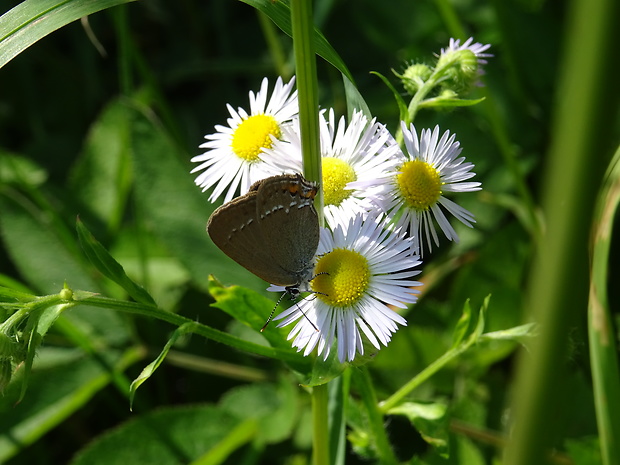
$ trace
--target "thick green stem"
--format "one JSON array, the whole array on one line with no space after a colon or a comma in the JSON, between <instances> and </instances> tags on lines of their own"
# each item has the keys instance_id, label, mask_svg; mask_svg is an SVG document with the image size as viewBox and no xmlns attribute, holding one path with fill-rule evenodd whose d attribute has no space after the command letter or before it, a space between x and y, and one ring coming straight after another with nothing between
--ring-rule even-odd
<instances>
[{"instance_id":1,"label":"thick green stem","mask_svg":"<svg viewBox=\"0 0 620 465\"><path fill-rule=\"evenodd\" d=\"M329 465L329 445L328 414L328 384L314 386L312 390L313 435L313 465Z\"/></svg>"},{"instance_id":2,"label":"thick green stem","mask_svg":"<svg viewBox=\"0 0 620 465\"><path fill-rule=\"evenodd\" d=\"M316 63L316 58L314 50L314 27L312 19L312 2L308 0L291 0L291 15L293 38L293 44L295 55L296 78L299 106L299 116L304 172L304 176L309 180L321 183L322 179L321 158L319 132L318 95L318 89ZM315 200L315 206L319 215L321 226L323 223L323 197L321 189Z\"/></svg>"},{"instance_id":3,"label":"thick green stem","mask_svg":"<svg viewBox=\"0 0 620 465\"><path fill-rule=\"evenodd\" d=\"M516 422L511 426L511 440L506 451L505 465L526 465L547 463L546 452L564 428L562 415L570 411L571 407L565 387L569 335L573 326L585 316L588 287L588 237L596 195L610 155L605 136L613 124L611 115L617 112L616 74L612 68L617 38L618 1L612 0L575 0L570 11L563 64L560 69L549 155L544 177L543 206L547 227L538 249L538 254L534 263L527 292L526 308L531 312L531 317L540 324L540 334L526 353L522 353L519 361L512 409Z\"/></svg>"}]
</instances>

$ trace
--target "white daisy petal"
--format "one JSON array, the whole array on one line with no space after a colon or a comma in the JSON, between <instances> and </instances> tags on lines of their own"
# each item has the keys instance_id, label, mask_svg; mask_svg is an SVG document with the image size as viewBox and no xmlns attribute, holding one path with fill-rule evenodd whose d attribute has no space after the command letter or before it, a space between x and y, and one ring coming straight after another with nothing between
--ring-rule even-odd
<instances>
[{"instance_id":1,"label":"white daisy petal","mask_svg":"<svg viewBox=\"0 0 620 465\"><path fill-rule=\"evenodd\" d=\"M200 172L194 182L204 190L214 188L208 200L214 201L225 192L224 202L230 201L239 190L243 195L255 181L273 174L282 174L278 172L269 172L262 159L265 149L272 137L281 138L285 129L298 114L297 92L293 90L295 79L286 84L278 77L273 91L269 97L269 82L266 77L262 82L258 93L249 92L250 113L241 108L235 110L231 105L226 104L231 117L226 120L229 126L215 125L215 133L204 136L207 141L199 146L206 150L203 154L193 157L190 161L201 164L192 169L192 173Z\"/></svg>"},{"instance_id":2,"label":"white daisy petal","mask_svg":"<svg viewBox=\"0 0 620 465\"><path fill-rule=\"evenodd\" d=\"M460 155L462 149L454 134L446 130L442 135L438 125L432 129L423 129L419 136L413 123L408 127L402 122L402 128L405 152L399 152L400 160L397 167L388 178L379 179L374 190L369 191L369 198L376 211L389 212L393 215L400 210L400 217L395 227L408 227L412 238L410 254L423 256L424 250L432 251L433 245L439 246L439 238L435 224L439 225L440 229L448 240L458 242L458 236L445 215L444 210L448 212L459 221L470 227L475 221L473 214L445 197L446 193L461 193L481 190L481 183L467 181L476 175L471 171L475 166Z\"/></svg>"},{"instance_id":3,"label":"white daisy petal","mask_svg":"<svg viewBox=\"0 0 620 465\"><path fill-rule=\"evenodd\" d=\"M316 256L315 277L310 284L316 293L313 299L307 299L279 314L274 320L280 320L278 327L296 323L287 338L293 339L293 346L307 355L316 350L318 355L327 358L335 340L337 354L340 361L352 361L358 354L364 354L365 339L376 348L387 345L399 325L406 325L406 320L386 305L393 305L401 309L417 300L417 291L409 287L420 283L409 278L418 274L419 270L411 270L421 262L409 255L411 239L407 239L404 232L391 226L378 215L372 213L365 219L359 214L349 220L346 228L338 224L332 233L327 227L322 230Z\"/></svg>"},{"instance_id":4,"label":"white daisy petal","mask_svg":"<svg viewBox=\"0 0 620 465\"><path fill-rule=\"evenodd\" d=\"M374 208L369 199L369 194L379 183L378 179L382 177L386 178L395 169L399 149L394 139L384 126L374 120L368 121L361 111L354 113L349 124L342 118L337 121L333 110L321 113L319 122L320 130L320 148L323 161L323 181L320 183L324 191L325 206L324 213L327 224L333 229L337 224L346 225L349 219L359 213L365 215ZM294 121L290 129L284 129L282 140L274 140L273 147L265 150L264 162L270 166L272 171L282 173L302 171L301 141L299 134L298 121Z\"/></svg>"}]
</instances>

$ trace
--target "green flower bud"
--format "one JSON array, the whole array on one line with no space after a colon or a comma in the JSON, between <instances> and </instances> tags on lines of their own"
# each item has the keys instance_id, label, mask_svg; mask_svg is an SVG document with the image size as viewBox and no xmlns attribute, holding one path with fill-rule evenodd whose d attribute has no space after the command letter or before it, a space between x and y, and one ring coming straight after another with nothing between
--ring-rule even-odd
<instances>
[{"instance_id":1,"label":"green flower bud","mask_svg":"<svg viewBox=\"0 0 620 465\"><path fill-rule=\"evenodd\" d=\"M69 300L67 301L73 300L73 291L70 289L65 287L65 288L62 289L59 294L62 299L65 300Z\"/></svg>"},{"instance_id":2,"label":"green flower bud","mask_svg":"<svg viewBox=\"0 0 620 465\"><path fill-rule=\"evenodd\" d=\"M414 95L432 74L431 68L424 64L412 64L406 68L402 75L397 75L401 80L403 86L409 95Z\"/></svg>"},{"instance_id":3,"label":"green flower bud","mask_svg":"<svg viewBox=\"0 0 620 465\"><path fill-rule=\"evenodd\" d=\"M441 55L438 61L437 69L443 68L444 72L444 76L441 84L443 89L449 89L458 94L467 93L477 81L479 76L479 66L478 59L475 53L468 49L453 51Z\"/></svg>"}]
</instances>

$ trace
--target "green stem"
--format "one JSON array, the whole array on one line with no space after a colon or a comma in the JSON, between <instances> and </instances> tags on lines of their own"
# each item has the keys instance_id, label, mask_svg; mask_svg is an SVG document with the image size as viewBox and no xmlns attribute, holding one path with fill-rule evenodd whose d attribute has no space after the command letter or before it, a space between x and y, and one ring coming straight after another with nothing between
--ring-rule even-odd
<instances>
[{"instance_id":1,"label":"green stem","mask_svg":"<svg viewBox=\"0 0 620 465\"><path fill-rule=\"evenodd\" d=\"M72 302L74 306L81 304L117 310L132 314L140 315L165 321L178 327L184 324L192 323L192 333L197 334L204 337L230 346L236 349L288 362L292 362L299 363L299 356L294 352L265 346L249 342L201 324L177 314L168 312L155 307L133 302L124 301L100 297L89 297L83 300Z\"/></svg>"},{"instance_id":2,"label":"green stem","mask_svg":"<svg viewBox=\"0 0 620 465\"><path fill-rule=\"evenodd\" d=\"M426 381L432 376L467 350L476 341L471 337L469 340L450 350L429 365L393 394L387 399L381 403L380 408L381 412L385 414L392 408L398 405L407 395Z\"/></svg>"},{"instance_id":3,"label":"green stem","mask_svg":"<svg viewBox=\"0 0 620 465\"><path fill-rule=\"evenodd\" d=\"M530 317L540 324L540 334L531 345L528 353L522 353L518 362L512 411L516 420L510 432L511 439L506 450L505 465L525 465L546 463L545 452L565 430L561 413L569 414L572 408L570 394L566 389L569 348L569 333L584 317L588 290L588 268L587 245L596 196L609 155L608 143L618 103L616 88L617 74L613 67L614 48L618 42L618 29L615 24L620 4L614 0L576 0L569 11L564 55L557 86L557 97L547 164L542 183L544 187L542 204L547 227L537 251L529 281L525 306L531 313Z\"/></svg>"},{"instance_id":4,"label":"green stem","mask_svg":"<svg viewBox=\"0 0 620 465\"><path fill-rule=\"evenodd\" d=\"M312 181L322 183L321 157L319 131L318 96L318 85L314 47L314 31L312 7L312 0L290 0L293 43L295 58L296 74L299 108L299 117L304 173L305 177ZM327 385L314 386L312 393L313 425L313 460L315 465L329 465L328 394ZM314 203L319 216L320 225L324 225L323 208L323 194L321 188Z\"/></svg>"},{"instance_id":5,"label":"green stem","mask_svg":"<svg viewBox=\"0 0 620 465\"><path fill-rule=\"evenodd\" d=\"M328 384L314 386L312 392L313 435L313 465L329 465L328 414Z\"/></svg>"},{"instance_id":6,"label":"green stem","mask_svg":"<svg viewBox=\"0 0 620 465\"><path fill-rule=\"evenodd\" d=\"M439 68L435 68L432 74L429 78L417 91L412 98L408 106L408 111L404 122L407 128L415 119L421 103L424 99L440 81L440 79L449 65ZM402 146L403 138L402 129L399 125L395 138L398 144Z\"/></svg>"},{"instance_id":7,"label":"green stem","mask_svg":"<svg viewBox=\"0 0 620 465\"><path fill-rule=\"evenodd\" d=\"M592 256L590 298L588 313L588 329L593 389L602 460L603 465L620 464L620 375L618 370L617 335L609 300L608 289L611 280L609 272L611 243L613 238L614 219L620 202L620 146L617 151L599 200L593 232L593 249Z\"/></svg>"},{"instance_id":8,"label":"green stem","mask_svg":"<svg viewBox=\"0 0 620 465\"><path fill-rule=\"evenodd\" d=\"M304 170L304 174L307 179L320 183L322 182L321 158L319 132L318 91L316 64L316 58L314 50L314 30L312 10L312 2L308 0L291 0L291 17L296 70L296 79L298 94L300 130ZM321 226L323 223L323 195L321 189L315 200L315 206L319 215Z\"/></svg>"}]
</instances>

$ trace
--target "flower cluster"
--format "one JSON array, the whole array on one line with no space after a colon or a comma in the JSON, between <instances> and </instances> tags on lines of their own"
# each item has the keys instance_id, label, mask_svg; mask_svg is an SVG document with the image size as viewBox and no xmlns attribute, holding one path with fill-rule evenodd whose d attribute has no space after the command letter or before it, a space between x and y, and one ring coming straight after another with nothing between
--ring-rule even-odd
<instances>
[{"instance_id":1,"label":"flower cluster","mask_svg":"<svg viewBox=\"0 0 620 465\"><path fill-rule=\"evenodd\" d=\"M326 358L335 345L340 361L351 361L370 344L377 349L387 344L399 325L406 325L406 320L393 308L405 308L416 301L418 282L414 280L423 255L439 244L437 225L448 240L458 242L458 237L445 212L470 228L475 221L473 214L445 196L449 193L480 191L480 183L466 181L474 177L473 164L466 163L455 135L438 127L417 131L413 124L401 123L403 142L402 147L384 125L360 112L354 113L348 123L330 110L320 111L320 150L322 159L324 211L327 227L321 229L312 277L306 286L314 295L295 304L275 318L281 326L296 323L289 335L293 346L307 355L314 351ZM224 201L229 202L236 193L245 194L253 183L270 176L303 171L296 93L293 89L294 79L286 84L279 78L269 99L267 78L256 95L250 91L250 112L228 106L231 115L227 127L216 126L216 134L206 135L205 152L191 160L200 163L191 173L200 172L195 181L203 190L212 189L209 199L213 201L225 192ZM453 39L438 59L438 66L445 71L440 85L447 86L449 81L463 83L466 73L470 82L479 75L488 45L473 44L471 39L462 44ZM422 69L423 73L410 78L411 90L419 89L430 76L430 69ZM284 290L279 286L272 286L269 290Z\"/></svg>"},{"instance_id":2,"label":"flower cluster","mask_svg":"<svg viewBox=\"0 0 620 465\"><path fill-rule=\"evenodd\" d=\"M448 47L442 49L435 66L431 67L423 63L412 63L401 74L395 73L401 80L403 86L410 95L414 95L422 89L426 92L435 89L439 94L439 98L455 98L468 92L473 87L480 85L479 78L483 72L482 65L487 63L486 58L493 56L485 52L490 48L489 44L474 43L473 38L469 38L462 45L458 39L450 39Z\"/></svg>"}]
</instances>

